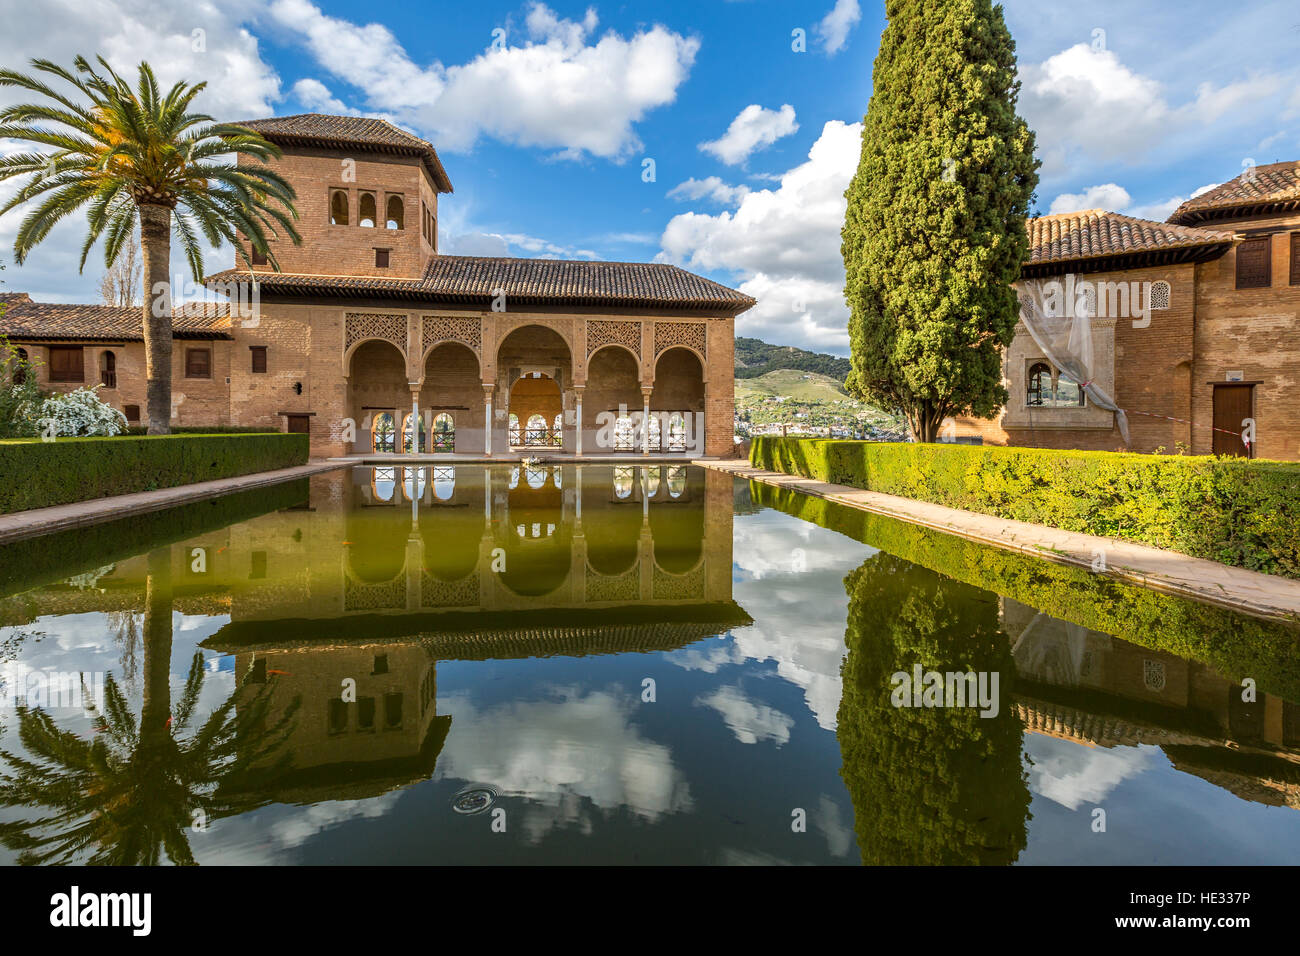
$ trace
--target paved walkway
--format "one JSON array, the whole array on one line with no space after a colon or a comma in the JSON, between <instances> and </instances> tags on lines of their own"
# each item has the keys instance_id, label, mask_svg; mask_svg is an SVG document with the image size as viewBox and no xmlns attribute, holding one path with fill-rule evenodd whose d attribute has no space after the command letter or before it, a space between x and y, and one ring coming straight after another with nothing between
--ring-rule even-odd
<instances>
[{"instance_id":1,"label":"paved walkway","mask_svg":"<svg viewBox=\"0 0 1300 956\"><path fill-rule=\"evenodd\" d=\"M1051 561L1090 569L1099 554L1104 555L1108 575L1157 590L1270 618L1300 618L1300 581L1251 571L1127 541L1066 531L1030 523L1016 521L756 468L745 461L697 461L699 465L839 503L873 513L889 516L1003 549L1018 551Z\"/></svg>"},{"instance_id":2,"label":"paved walkway","mask_svg":"<svg viewBox=\"0 0 1300 956\"><path fill-rule=\"evenodd\" d=\"M270 485L344 467L343 463L327 460L312 462L306 465L235 477L48 507L0 515L0 544L26 538L160 510L220 496L229 493Z\"/></svg>"}]
</instances>

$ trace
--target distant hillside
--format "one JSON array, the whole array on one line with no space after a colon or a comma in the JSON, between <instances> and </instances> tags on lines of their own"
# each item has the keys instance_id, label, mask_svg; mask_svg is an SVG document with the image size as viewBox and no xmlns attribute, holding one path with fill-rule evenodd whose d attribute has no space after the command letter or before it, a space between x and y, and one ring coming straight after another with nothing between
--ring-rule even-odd
<instances>
[{"instance_id":1,"label":"distant hillside","mask_svg":"<svg viewBox=\"0 0 1300 956\"><path fill-rule=\"evenodd\" d=\"M833 378L843 384L851 368L849 359L822 353L816 353L790 346L775 346L754 338L737 337L735 344L735 377L740 378L756 378L774 370L789 369L820 374Z\"/></svg>"},{"instance_id":2,"label":"distant hillside","mask_svg":"<svg viewBox=\"0 0 1300 956\"><path fill-rule=\"evenodd\" d=\"M817 373L786 369L778 369L761 376L752 377L742 382L738 380L735 389L735 396L738 406L781 397L797 403L843 403L857 405L846 393L841 382L834 378Z\"/></svg>"}]
</instances>

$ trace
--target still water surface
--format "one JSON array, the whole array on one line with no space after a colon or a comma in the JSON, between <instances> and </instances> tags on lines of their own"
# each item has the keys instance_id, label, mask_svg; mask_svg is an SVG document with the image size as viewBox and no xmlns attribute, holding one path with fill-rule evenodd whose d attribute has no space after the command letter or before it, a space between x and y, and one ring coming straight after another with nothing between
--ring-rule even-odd
<instances>
[{"instance_id":1,"label":"still water surface","mask_svg":"<svg viewBox=\"0 0 1300 956\"><path fill-rule=\"evenodd\" d=\"M1300 635L1293 627L1240 617L692 467L355 468L150 517L0 548L0 858L6 862L391 863L1292 863L1300 854ZM998 675L995 715L965 707L893 707L891 675L921 669ZM1255 700L1242 700L1243 678L1257 686Z\"/></svg>"}]
</instances>

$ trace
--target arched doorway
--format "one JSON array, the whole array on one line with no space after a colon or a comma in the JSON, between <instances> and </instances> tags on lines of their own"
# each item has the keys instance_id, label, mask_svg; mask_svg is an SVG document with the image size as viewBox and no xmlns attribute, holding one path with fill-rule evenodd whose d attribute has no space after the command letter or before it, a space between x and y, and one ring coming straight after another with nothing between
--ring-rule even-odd
<instances>
[{"instance_id":1,"label":"arched doorway","mask_svg":"<svg viewBox=\"0 0 1300 956\"><path fill-rule=\"evenodd\" d=\"M589 449L596 453L639 451L640 430L635 423L640 419L643 400L637 359L630 351L618 346L607 346L594 353L590 358L583 406L584 428L584 452Z\"/></svg>"},{"instance_id":2,"label":"arched doorway","mask_svg":"<svg viewBox=\"0 0 1300 956\"><path fill-rule=\"evenodd\" d=\"M562 397L559 384L545 373L533 371L516 380L510 389L509 402L512 417L518 422L518 427L511 429L510 442L512 448L549 448L562 446L562 432L554 428L554 423L562 418Z\"/></svg>"},{"instance_id":3,"label":"arched doorway","mask_svg":"<svg viewBox=\"0 0 1300 956\"><path fill-rule=\"evenodd\" d=\"M500 425L509 424L502 436L509 447L517 449L557 449L565 446L563 418L566 404L565 394L571 385L572 367L570 350L563 336L554 329L538 325L526 325L511 331L502 341L497 353L498 385L504 388L506 394L498 396L508 413L502 417Z\"/></svg>"},{"instance_id":4,"label":"arched doorway","mask_svg":"<svg viewBox=\"0 0 1300 956\"><path fill-rule=\"evenodd\" d=\"M381 340L369 340L358 345L348 361L349 416L358 424L354 449L363 453L378 452L387 453L399 451L399 435L404 432L411 407L411 393L407 378L405 355L393 343Z\"/></svg>"},{"instance_id":5,"label":"arched doorway","mask_svg":"<svg viewBox=\"0 0 1300 956\"><path fill-rule=\"evenodd\" d=\"M651 433L651 450L699 454L704 452L703 415L705 404L704 367L698 356L686 347L673 347L662 353L656 363L654 388L650 402L652 418Z\"/></svg>"},{"instance_id":6,"label":"arched doorway","mask_svg":"<svg viewBox=\"0 0 1300 956\"><path fill-rule=\"evenodd\" d=\"M436 453L480 453L484 451L484 407L479 362L476 353L465 344L454 341L444 341L431 348L425 356L423 382L420 391L420 407L429 431L430 450Z\"/></svg>"}]
</instances>

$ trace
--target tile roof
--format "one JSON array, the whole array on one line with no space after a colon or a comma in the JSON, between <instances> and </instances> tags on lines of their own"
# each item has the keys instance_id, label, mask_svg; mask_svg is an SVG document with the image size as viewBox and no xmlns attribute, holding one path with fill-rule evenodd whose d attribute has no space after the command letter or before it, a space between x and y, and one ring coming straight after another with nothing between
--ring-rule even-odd
<instances>
[{"instance_id":1,"label":"tile roof","mask_svg":"<svg viewBox=\"0 0 1300 956\"><path fill-rule=\"evenodd\" d=\"M670 264L450 256L435 256L419 279L348 276L331 276L258 272L262 294L388 297L485 305L502 289L507 299L536 304L698 309L710 309L734 315L755 305L754 298ZM208 277L209 283L247 277L248 273L230 270Z\"/></svg>"},{"instance_id":2,"label":"tile roof","mask_svg":"<svg viewBox=\"0 0 1300 956\"><path fill-rule=\"evenodd\" d=\"M1181 204L1169 218L1168 222L1189 225L1202 221L1226 216L1300 209L1300 162L1291 161L1251 167L1235 178Z\"/></svg>"},{"instance_id":3,"label":"tile roof","mask_svg":"<svg viewBox=\"0 0 1300 956\"><path fill-rule=\"evenodd\" d=\"M278 145L310 145L337 148L355 147L367 150L419 156L426 164L440 192L453 192L452 185L432 144L401 129L386 120L376 118L306 113L287 116L245 121L234 124L251 129Z\"/></svg>"},{"instance_id":4,"label":"tile roof","mask_svg":"<svg viewBox=\"0 0 1300 956\"><path fill-rule=\"evenodd\" d=\"M1163 262L1194 261L1223 254L1234 242L1233 234L1229 232L1169 224L1094 209L1032 218L1025 223L1030 241L1029 256L1024 267L1027 273L1044 272L1059 264L1095 260L1097 265L1119 264L1144 257Z\"/></svg>"},{"instance_id":5,"label":"tile roof","mask_svg":"<svg viewBox=\"0 0 1300 956\"><path fill-rule=\"evenodd\" d=\"M143 341L141 307L122 308L102 305L36 303L22 293L6 294L6 307L0 318L0 334L19 341L49 340L56 341ZM173 317L173 336L178 339L230 339L229 319L221 314L227 307L223 304L194 303Z\"/></svg>"}]
</instances>

